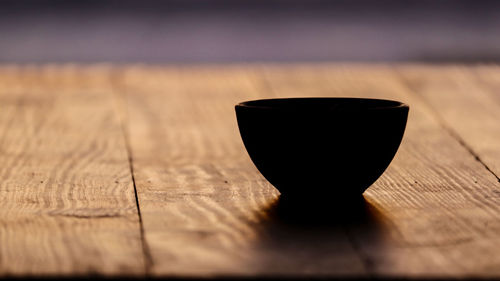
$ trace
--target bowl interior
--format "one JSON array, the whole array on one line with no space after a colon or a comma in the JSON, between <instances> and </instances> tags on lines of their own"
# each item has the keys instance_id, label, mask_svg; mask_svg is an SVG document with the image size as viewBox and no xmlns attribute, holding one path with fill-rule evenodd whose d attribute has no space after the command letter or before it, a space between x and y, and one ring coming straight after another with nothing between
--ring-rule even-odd
<instances>
[{"instance_id":1,"label":"bowl interior","mask_svg":"<svg viewBox=\"0 0 500 281\"><path fill-rule=\"evenodd\" d=\"M358 98L281 98L277 99L266 99L243 102L237 105L243 107L291 111L315 111L319 110L326 111L360 111L396 108L407 106L400 102L380 99Z\"/></svg>"}]
</instances>

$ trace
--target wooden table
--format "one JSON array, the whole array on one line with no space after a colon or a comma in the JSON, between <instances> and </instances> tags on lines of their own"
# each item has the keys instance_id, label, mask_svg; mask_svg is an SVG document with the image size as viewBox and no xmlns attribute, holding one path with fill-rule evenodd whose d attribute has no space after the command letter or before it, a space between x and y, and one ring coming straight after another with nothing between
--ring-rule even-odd
<instances>
[{"instance_id":1,"label":"wooden table","mask_svg":"<svg viewBox=\"0 0 500 281\"><path fill-rule=\"evenodd\" d=\"M0 66L0 276L74 276L239 277L344 277L447 278L500 277L500 68L495 66L361 65L316 64L306 65L184 66L178 67L92 65ZM388 98L406 102L411 108L405 136L397 155L384 175L365 193L364 212L356 221L337 220L343 213L310 215L311 220L287 220L275 210L279 204L279 193L256 170L242 145L235 120L234 103L250 99L295 96L342 96Z\"/></svg>"}]
</instances>

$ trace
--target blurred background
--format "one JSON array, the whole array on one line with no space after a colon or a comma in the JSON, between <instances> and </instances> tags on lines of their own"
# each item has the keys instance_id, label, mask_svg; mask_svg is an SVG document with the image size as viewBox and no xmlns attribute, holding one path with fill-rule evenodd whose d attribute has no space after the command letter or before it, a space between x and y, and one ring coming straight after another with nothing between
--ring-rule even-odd
<instances>
[{"instance_id":1,"label":"blurred background","mask_svg":"<svg viewBox=\"0 0 500 281\"><path fill-rule=\"evenodd\" d=\"M427 1L401 0L332 0L328 1L312 0L174 0L157 1L149 0L97 0L87 1L37 0L0 1L0 62L90 62L203 63L238 62L353 61L491 62L500 60L500 1L444 0Z\"/></svg>"}]
</instances>

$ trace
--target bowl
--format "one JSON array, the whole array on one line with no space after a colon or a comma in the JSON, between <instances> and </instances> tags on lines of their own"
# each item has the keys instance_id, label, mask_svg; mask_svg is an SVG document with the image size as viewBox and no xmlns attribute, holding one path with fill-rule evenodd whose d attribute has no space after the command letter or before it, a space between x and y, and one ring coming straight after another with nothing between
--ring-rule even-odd
<instances>
[{"instance_id":1,"label":"bowl","mask_svg":"<svg viewBox=\"0 0 500 281\"><path fill-rule=\"evenodd\" d=\"M263 176L280 191L282 197L294 200L318 199L339 201L351 199L359 199L363 192L381 176L396 154L405 130L409 107L401 102L389 100L360 98L281 98L248 101L237 104L235 108L239 130L245 147L252 161Z\"/></svg>"}]
</instances>

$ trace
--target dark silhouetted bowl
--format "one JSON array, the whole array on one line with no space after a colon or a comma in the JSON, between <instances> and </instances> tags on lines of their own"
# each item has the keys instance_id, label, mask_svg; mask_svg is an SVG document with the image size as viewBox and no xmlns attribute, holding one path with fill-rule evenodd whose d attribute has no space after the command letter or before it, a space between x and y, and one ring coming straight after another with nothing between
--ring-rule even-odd
<instances>
[{"instance_id":1,"label":"dark silhouetted bowl","mask_svg":"<svg viewBox=\"0 0 500 281\"><path fill-rule=\"evenodd\" d=\"M395 101L375 99L347 98L289 98L248 101L235 106L239 130L245 146L253 162L265 178L281 192L283 198L298 200L306 199L337 200L357 199L372 184L380 177L392 160L401 142L405 130L409 107L402 103Z\"/></svg>"}]
</instances>

